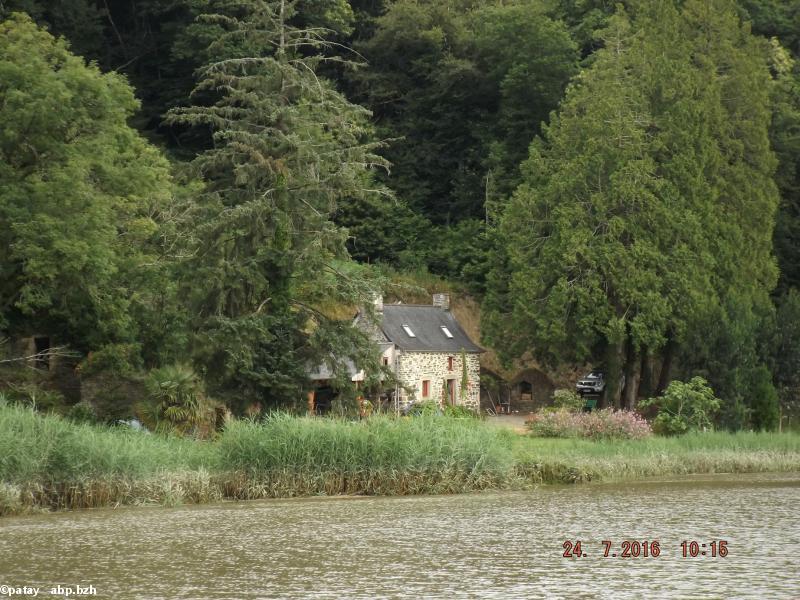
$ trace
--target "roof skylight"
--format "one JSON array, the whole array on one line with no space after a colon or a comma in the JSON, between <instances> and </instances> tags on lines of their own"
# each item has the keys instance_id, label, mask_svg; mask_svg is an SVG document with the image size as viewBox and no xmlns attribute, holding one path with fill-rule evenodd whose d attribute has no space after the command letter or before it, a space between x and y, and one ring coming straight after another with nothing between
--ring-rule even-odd
<instances>
[{"instance_id":1,"label":"roof skylight","mask_svg":"<svg viewBox=\"0 0 800 600\"><path fill-rule=\"evenodd\" d=\"M417 337L416 336L409 326L410 325L404 324L402 326L403 329L409 337L413 338Z\"/></svg>"},{"instance_id":2,"label":"roof skylight","mask_svg":"<svg viewBox=\"0 0 800 600\"><path fill-rule=\"evenodd\" d=\"M440 326L441 329L444 334L447 338L453 338L453 336L452 334L446 326Z\"/></svg>"}]
</instances>

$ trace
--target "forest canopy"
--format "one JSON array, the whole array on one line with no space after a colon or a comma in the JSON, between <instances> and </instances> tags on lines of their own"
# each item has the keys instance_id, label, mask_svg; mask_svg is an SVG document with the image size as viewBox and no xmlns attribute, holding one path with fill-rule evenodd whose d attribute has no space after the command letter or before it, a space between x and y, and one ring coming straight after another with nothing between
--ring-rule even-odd
<instances>
[{"instance_id":1,"label":"forest canopy","mask_svg":"<svg viewBox=\"0 0 800 600\"><path fill-rule=\"evenodd\" d=\"M535 0L103 0L1 0L0 13L0 341L48 332L76 353L79 373L144 374L177 365L222 404L241 412L249 405L298 406L308 386L309 363L364 364L373 382L383 377L368 337L346 326L346 317L402 273L440 276L480 301L482 340L508 364L528 360L547 368L601 365L610 373L606 402L625 409L665 390L671 380L703 376L723 401L720 424L732 428L774 428L781 412L798 410L800 338L791 334L800 325L800 84L800 0L687 0L674 2Z\"/></svg>"}]
</instances>

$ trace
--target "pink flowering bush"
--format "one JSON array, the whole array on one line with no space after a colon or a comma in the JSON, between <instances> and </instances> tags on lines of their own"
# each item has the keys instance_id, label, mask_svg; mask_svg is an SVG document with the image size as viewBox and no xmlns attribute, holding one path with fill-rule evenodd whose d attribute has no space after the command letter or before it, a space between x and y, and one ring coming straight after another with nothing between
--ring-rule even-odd
<instances>
[{"instance_id":1,"label":"pink flowering bush","mask_svg":"<svg viewBox=\"0 0 800 600\"><path fill-rule=\"evenodd\" d=\"M579 421L580 413L573 413L565 409L551 411L541 411L531 416L527 423L534 435L540 437L581 437L581 429Z\"/></svg>"},{"instance_id":2,"label":"pink flowering bush","mask_svg":"<svg viewBox=\"0 0 800 600\"><path fill-rule=\"evenodd\" d=\"M564 410L550 411L542 411L532 416L528 423L533 435L541 437L586 438L597 440L604 439L642 439L652 434L652 430L648 422L636 413L625 411L616 411L610 408L586 413L571 413Z\"/></svg>"}]
</instances>

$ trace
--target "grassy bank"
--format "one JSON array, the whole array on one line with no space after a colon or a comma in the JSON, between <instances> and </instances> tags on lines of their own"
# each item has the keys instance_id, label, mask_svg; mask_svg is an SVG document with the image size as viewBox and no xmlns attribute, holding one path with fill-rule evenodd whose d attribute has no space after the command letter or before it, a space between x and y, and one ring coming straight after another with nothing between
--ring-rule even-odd
<instances>
[{"instance_id":1,"label":"grassy bank","mask_svg":"<svg viewBox=\"0 0 800 600\"><path fill-rule=\"evenodd\" d=\"M622 442L530 438L487 426L478 421L437 417L405 419L377 417L361 422L300 418L280 414L258 423L237 420L214 442L199 442L101 426L81 425L53 416L43 416L23 407L0 406L0 514L16 514L34 510L96 507L123 504L181 504L233 499L349 494L397 495L465 492L489 489L521 489L535 484L627 479L692 473L800 471L800 434L710 433Z\"/></svg>"},{"instance_id":2,"label":"grassy bank","mask_svg":"<svg viewBox=\"0 0 800 600\"><path fill-rule=\"evenodd\" d=\"M561 482L566 483L602 480L628 480L654 476L719 473L785 472L800 471L800 435L796 433L711 432L707 433L692 433L677 437L653 437L635 441L592 441L577 439L559 439L519 437L515 440L513 451L516 470L525 480L544 483Z\"/></svg>"},{"instance_id":3,"label":"grassy bank","mask_svg":"<svg viewBox=\"0 0 800 600\"><path fill-rule=\"evenodd\" d=\"M215 443L170 438L122 429L75 424L56 416L43 416L21 407L0 406L0 514L18 513L37 508L84 508L123 504L172 504L218 500L344 494L415 494L452 493L512 487L514 476L511 433L486 427L471 419L375 417L363 422L301 418L278 414L260 423L234 421Z\"/></svg>"}]
</instances>

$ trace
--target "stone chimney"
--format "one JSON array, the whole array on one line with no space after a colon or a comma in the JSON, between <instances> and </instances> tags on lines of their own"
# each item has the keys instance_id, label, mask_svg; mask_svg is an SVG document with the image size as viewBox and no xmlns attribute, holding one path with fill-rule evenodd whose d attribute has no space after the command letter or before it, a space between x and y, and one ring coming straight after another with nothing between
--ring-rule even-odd
<instances>
[{"instance_id":1,"label":"stone chimney","mask_svg":"<svg viewBox=\"0 0 800 600\"><path fill-rule=\"evenodd\" d=\"M384 305L383 300L383 296L379 293L375 293L373 296L373 308L376 314L382 314Z\"/></svg>"},{"instance_id":2,"label":"stone chimney","mask_svg":"<svg viewBox=\"0 0 800 600\"><path fill-rule=\"evenodd\" d=\"M448 311L449 311L450 307L450 295L446 293L438 293L433 294L432 305Z\"/></svg>"}]
</instances>

